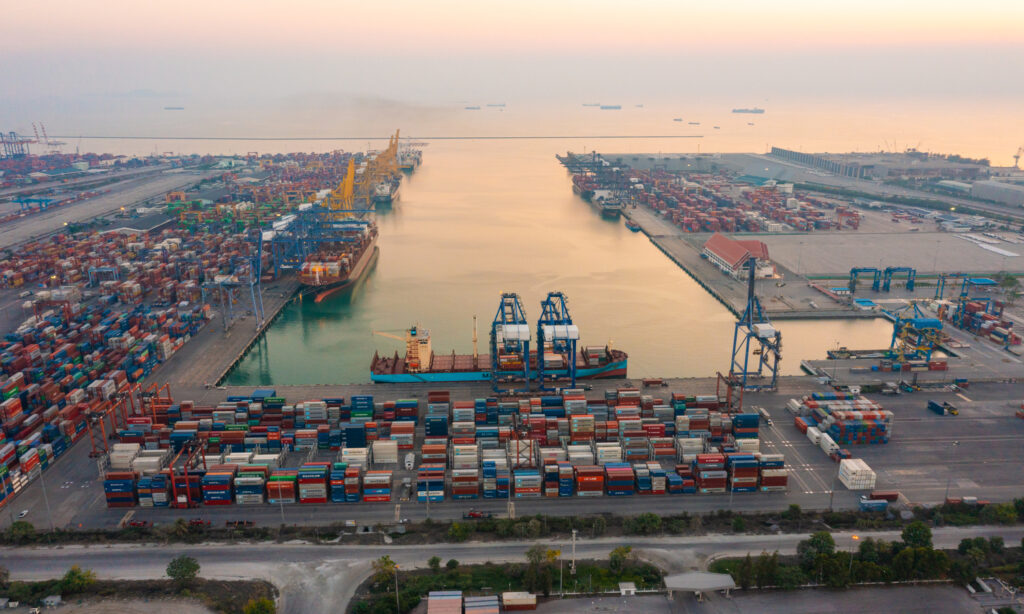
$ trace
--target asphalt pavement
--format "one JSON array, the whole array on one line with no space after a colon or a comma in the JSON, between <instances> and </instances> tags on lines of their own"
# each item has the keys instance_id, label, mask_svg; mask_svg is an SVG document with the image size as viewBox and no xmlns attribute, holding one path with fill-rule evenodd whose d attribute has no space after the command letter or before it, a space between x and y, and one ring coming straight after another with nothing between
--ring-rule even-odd
<instances>
[{"instance_id":1,"label":"asphalt pavement","mask_svg":"<svg viewBox=\"0 0 1024 614\"><path fill-rule=\"evenodd\" d=\"M167 562L183 553L193 557L201 564L201 576L214 579L263 578L275 584L281 592L281 613L341 611L370 570L371 561L387 553L403 569L424 568L431 555L470 564L488 562L523 562L525 550L536 544L570 553L573 546L567 541L511 541L450 544L349 546L342 543L325 545L254 543L239 544L62 546L51 548L1 548L0 553L14 580L35 580L57 577L73 564L94 570L100 578L146 579L164 577ZM654 563L671 573L704 568L712 557L735 556L764 551L792 554L806 534L774 535L710 535L691 537L621 538L580 539L576 544L576 558L604 559L618 545L631 545L640 559ZM1024 527L944 527L933 530L933 543L940 548L954 548L962 538L1000 536L1009 544L1018 543L1024 534ZM871 537L892 541L900 538L897 531L858 532L859 538ZM834 533L839 548L854 543L849 532Z\"/></svg>"}]
</instances>

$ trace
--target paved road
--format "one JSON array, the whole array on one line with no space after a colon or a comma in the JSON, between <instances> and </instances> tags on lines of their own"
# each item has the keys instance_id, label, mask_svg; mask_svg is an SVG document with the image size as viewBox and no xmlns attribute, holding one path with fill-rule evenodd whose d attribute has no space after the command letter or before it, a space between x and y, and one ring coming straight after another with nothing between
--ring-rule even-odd
<instances>
[{"instance_id":1,"label":"paved road","mask_svg":"<svg viewBox=\"0 0 1024 614\"><path fill-rule=\"evenodd\" d=\"M470 563L523 561L524 552L535 543L571 553L571 544L561 541L476 542L463 544L435 544L408 546L345 546L343 537L341 544L323 545L283 544L147 545L0 549L0 558L10 561L11 579L31 580L55 577L74 564L92 569L102 578L144 579L162 577L170 558L183 554L194 556L201 565L203 577L222 579L259 577L272 582L281 590L283 613L338 611L350 600L356 587L369 573L371 561L386 553L404 569L425 567L430 555ZM611 538L577 541L577 558L605 558L612 549L620 545L632 545L642 559L653 562L671 573L691 569L703 569L710 558L778 550L782 554L794 554L799 541L807 538L806 534L778 535L710 535L693 537ZM937 528L933 533L935 546L952 549L965 537L1001 535L1009 544L1018 543L1024 533L1024 527ZM860 538L869 536L892 541L899 538L898 531L859 533ZM839 548L853 543L849 533L834 533Z\"/></svg>"},{"instance_id":2,"label":"paved road","mask_svg":"<svg viewBox=\"0 0 1024 614\"><path fill-rule=\"evenodd\" d=\"M47 182L0 190L0 199L25 194L33 194L47 191L57 188L64 190L71 190L83 188L89 185L109 181L113 179L122 180L132 178L137 178L152 174L160 173L175 168L170 163L139 168L113 171L108 173L98 174L80 177L62 182Z\"/></svg>"},{"instance_id":3,"label":"paved road","mask_svg":"<svg viewBox=\"0 0 1024 614\"><path fill-rule=\"evenodd\" d=\"M58 231L66 224L81 222L93 219L125 207L134 207L156 197L163 197L167 192L185 188L217 173L210 171L203 174L187 172L162 172L139 178L130 179L110 187L108 193L70 205L51 209L6 223L0 226L0 248L5 248L28 241L36 237Z\"/></svg>"}]
</instances>

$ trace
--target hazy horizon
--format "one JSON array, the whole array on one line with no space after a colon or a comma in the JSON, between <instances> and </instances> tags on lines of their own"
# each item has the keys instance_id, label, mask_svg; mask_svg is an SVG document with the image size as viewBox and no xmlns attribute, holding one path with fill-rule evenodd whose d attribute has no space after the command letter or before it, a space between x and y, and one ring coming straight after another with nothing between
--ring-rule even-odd
<instances>
[{"instance_id":1,"label":"hazy horizon","mask_svg":"<svg viewBox=\"0 0 1024 614\"><path fill-rule=\"evenodd\" d=\"M0 70L5 94L0 100L0 129L30 134L32 122L44 122L51 134L122 136L382 136L397 127L412 135L464 134L600 134L678 134L672 115L704 114L709 122L736 106L763 106L771 113L814 115L844 124L852 116L868 127L874 118L891 123L893 114L907 114L907 134L896 134L901 124L825 142L872 148L893 140L937 149L954 147L1005 162L1023 139L1018 115L1024 98L1024 3L991 2L968 9L962 3L913 1L890 3L874 0L825 4L796 0L769 3L738 1L722 6L698 6L661 0L627 4L599 0L546 3L390 2L379 5L321 1L282 3L268 1L180 2L170 5L118 1L90 3L51 0L29 5L9 2L0 29ZM645 117L580 115L582 102L645 106ZM462 106L507 102L506 117L481 119L462 113ZM992 134L970 136L993 123L1002 126ZM185 106L186 113L163 112L164 106ZM831 131L826 121L814 129Z\"/></svg>"}]
</instances>

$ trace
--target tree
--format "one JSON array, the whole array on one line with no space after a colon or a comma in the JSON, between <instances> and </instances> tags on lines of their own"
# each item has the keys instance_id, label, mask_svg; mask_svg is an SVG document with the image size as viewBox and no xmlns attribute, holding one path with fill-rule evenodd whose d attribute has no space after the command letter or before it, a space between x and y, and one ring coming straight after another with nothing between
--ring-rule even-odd
<instances>
[{"instance_id":1,"label":"tree","mask_svg":"<svg viewBox=\"0 0 1024 614\"><path fill-rule=\"evenodd\" d=\"M373 582L380 586L388 586L393 580L397 570L397 564L391 559L389 555L385 555L372 562L373 576Z\"/></svg>"},{"instance_id":2,"label":"tree","mask_svg":"<svg viewBox=\"0 0 1024 614\"><path fill-rule=\"evenodd\" d=\"M436 574L440 572L441 563L441 559L436 555L431 557L428 561L428 565L432 572Z\"/></svg>"},{"instance_id":3,"label":"tree","mask_svg":"<svg viewBox=\"0 0 1024 614\"><path fill-rule=\"evenodd\" d=\"M990 551L994 554L1002 554L1005 549L1005 543L1004 538L998 536L994 536L989 538L989 547Z\"/></svg>"},{"instance_id":4,"label":"tree","mask_svg":"<svg viewBox=\"0 0 1024 614\"><path fill-rule=\"evenodd\" d=\"M782 513L782 516L787 520L798 523L798 526L802 518L802 512L801 507L797 504L790 504L787 510Z\"/></svg>"},{"instance_id":5,"label":"tree","mask_svg":"<svg viewBox=\"0 0 1024 614\"><path fill-rule=\"evenodd\" d=\"M959 584L967 584L974 580L977 576L977 568L969 559L954 561L951 565L949 571L949 577Z\"/></svg>"},{"instance_id":6,"label":"tree","mask_svg":"<svg viewBox=\"0 0 1024 614\"><path fill-rule=\"evenodd\" d=\"M61 580L60 585L62 591L69 594L82 593L89 589L96 582L96 577L94 572L90 570L84 570L74 564L66 573Z\"/></svg>"},{"instance_id":7,"label":"tree","mask_svg":"<svg viewBox=\"0 0 1024 614\"><path fill-rule=\"evenodd\" d=\"M200 569L200 565L193 557L182 555L171 560L166 569L166 574L180 586L184 586L197 576Z\"/></svg>"},{"instance_id":8,"label":"tree","mask_svg":"<svg viewBox=\"0 0 1024 614\"><path fill-rule=\"evenodd\" d=\"M770 586L774 584L778 569L778 553L776 552L770 555L767 552L763 551L754 565L754 576L756 584L759 588Z\"/></svg>"},{"instance_id":9,"label":"tree","mask_svg":"<svg viewBox=\"0 0 1024 614\"><path fill-rule=\"evenodd\" d=\"M874 538L868 537L859 542L859 557L862 561L874 563L877 563L879 559L879 554L877 544Z\"/></svg>"},{"instance_id":10,"label":"tree","mask_svg":"<svg viewBox=\"0 0 1024 614\"><path fill-rule=\"evenodd\" d=\"M602 516L598 516L593 519L592 524L592 532L595 537L604 534L607 528L607 523L606 519Z\"/></svg>"},{"instance_id":11,"label":"tree","mask_svg":"<svg viewBox=\"0 0 1024 614\"><path fill-rule=\"evenodd\" d=\"M744 589L749 589L753 583L754 577L754 566L749 551L746 556L737 566L734 575L734 579L739 586Z\"/></svg>"},{"instance_id":12,"label":"tree","mask_svg":"<svg viewBox=\"0 0 1024 614\"><path fill-rule=\"evenodd\" d=\"M7 567L0 565L0 587L5 587L9 584L10 573Z\"/></svg>"},{"instance_id":13,"label":"tree","mask_svg":"<svg viewBox=\"0 0 1024 614\"><path fill-rule=\"evenodd\" d=\"M798 543L797 552L803 567L809 568L815 564L816 558L820 555L832 555L835 551L835 543L831 534L826 531L820 531L812 534L808 540L804 540Z\"/></svg>"},{"instance_id":14,"label":"tree","mask_svg":"<svg viewBox=\"0 0 1024 614\"><path fill-rule=\"evenodd\" d=\"M446 563L446 567L448 570L453 571L459 567L459 562L455 559L449 559Z\"/></svg>"},{"instance_id":15,"label":"tree","mask_svg":"<svg viewBox=\"0 0 1024 614\"><path fill-rule=\"evenodd\" d=\"M982 523L987 524L1014 524L1017 519L1017 511L1015 506L1011 503L1003 503L999 504L989 504L984 506L981 510L979 517Z\"/></svg>"},{"instance_id":16,"label":"tree","mask_svg":"<svg viewBox=\"0 0 1024 614\"><path fill-rule=\"evenodd\" d=\"M926 578L937 578L942 576L948 571L950 564L950 560L948 556L944 551L927 548L918 548L916 554L916 570L919 576Z\"/></svg>"},{"instance_id":17,"label":"tree","mask_svg":"<svg viewBox=\"0 0 1024 614\"><path fill-rule=\"evenodd\" d=\"M609 555L609 567L618 574L624 571L631 563L635 556L632 552L631 546L619 546L612 550Z\"/></svg>"},{"instance_id":18,"label":"tree","mask_svg":"<svg viewBox=\"0 0 1024 614\"><path fill-rule=\"evenodd\" d=\"M960 554L965 555L973 545L973 540L970 538L963 538L960 542L957 549ZM1024 542L1024 538L1022 538L1022 542Z\"/></svg>"},{"instance_id":19,"label":"tree","mask_svg":"<svg viewBox=\"0 0 1024 614\"><path fill-rule=\"evenodd\" d=\"M470 536L470 527L464 523L454 522L450 525L447 535L452 541L461 542L465 541Z\"/></svg>"},{"instance_id":20,"label":"tree","mask_svg":"<svg viewBox=\"0 0 1024 614\"><path fill-rule=\"evenodd\" d=\"M932 533L930 528L921 521L914 521L905 527L902 533L902 540L909 546L915 548L932 548Z\"/></svg>"},{"instance_id":21,"label":"tree","mask_svg":"<svg viewBox=\"0 0 1024 614\"><path fill-rule=\"evenodd\" d=\"M746 531L746 524L745 519L741 516L735 516L732 521L732 530L737 533Z\"/></svg>"},{"instance_id":22,"label":"tree","mask_svg":"<svg viewBox=\"0 0 1024 614\"><path fill-rule=\"evenodd\" d=\"M276 614L276 607L273 601L267 598L260 598L248 601L243 608L243 614Z\"/></svg>"},{"instance_id":23,"label":"tree","mask_svg":"<svg viewBox=\"0 0 1024 614\"><path fill-rule=\"evenodd\" d=\"M632 518L628 518L624 523L624 529L626 533L647 534L651 534L660 531L662 524L662 520L659 515L651 513L644 513Z\"/></svg>"},{"instance_id":24,"label":"tree","mask_svg":"<svg viewBox=\"0 0 1024 614\"><path fill-rule=\"evenodd\" d=\"M35 535L35 530L33 525L28 522L19 520L12 523L7 532L7 536L10 541L17 543L19 543L27 540Z\"/></svg>"},{"instance_id":25,"label":"tree","mask_svg":"<svg viewBox=\"0 0 1024 614\"><path fill-rule=\"evenodd\" d=\"M893 560L892 564L893 572L898 580L908 580L913 577L916 567L916 556L915 549L908 547L899 552Z\"/></svg>"}]
</instances>

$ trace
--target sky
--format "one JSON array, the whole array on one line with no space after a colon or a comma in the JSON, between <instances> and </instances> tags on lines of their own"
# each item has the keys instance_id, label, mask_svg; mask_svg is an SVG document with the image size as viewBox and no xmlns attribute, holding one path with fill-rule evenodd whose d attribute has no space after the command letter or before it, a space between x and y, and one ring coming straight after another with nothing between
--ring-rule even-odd
<instances>
[{"instance_id":1,"label":"sky","mask_svg":"<svg viewBox=\"0 0 1024 614\"><path fill-rule=\"evenodd\" d=\"M781 100L827 102L878 99L1009 104L1024 102L1024 2L919 0L685 2L680 0L453 1L178 0L174 2L50 0L30 2L0 0L3 18L0 22L0 127L23 128L38 118L74 117L75 128L109 130L116 114L129 123L143 121L134 111L142 105L187 105L192 109L228 108L267 117L284 110L315 115L343 100L356 113L388 106L428 116L447 104L488 101L544 105L591 100L774 102ZM211 112L204 120L229 131L239 118Z\"/></svg>"}]
</instances>

